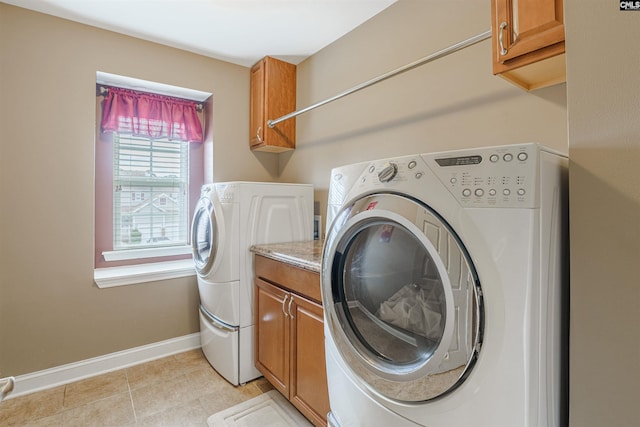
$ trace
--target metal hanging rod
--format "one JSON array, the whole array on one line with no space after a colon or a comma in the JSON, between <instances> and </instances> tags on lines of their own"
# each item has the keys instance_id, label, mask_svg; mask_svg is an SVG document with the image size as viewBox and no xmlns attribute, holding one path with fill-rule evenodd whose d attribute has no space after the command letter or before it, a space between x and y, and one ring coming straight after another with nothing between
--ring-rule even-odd
<instances>
[{"instance_id":1,"label":"metal hanging rod","mask_svg":"<svg viewBox=\"0 0 640 427\"><path fill-rule=\"evenodd\" d=\"M283 116L274 120L268 120L267 124L270 129L279 123L292 118L351 94L395 76L425 64L436 60L475 44L491 37L491 29L482 33L463 41L450 46L397 69L384 74L355 86L340 93L334 96Z\"/></svg>"}]
</instances>

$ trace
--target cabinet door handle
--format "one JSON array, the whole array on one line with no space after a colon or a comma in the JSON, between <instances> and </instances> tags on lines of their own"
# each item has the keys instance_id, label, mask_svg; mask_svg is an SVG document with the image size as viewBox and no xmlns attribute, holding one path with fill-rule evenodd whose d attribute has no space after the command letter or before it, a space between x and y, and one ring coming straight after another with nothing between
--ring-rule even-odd
<instances>
[{"instance_id":1,"label":"cabinet door handle","mask_svg":"<svg viewBox=\"0 0 640 427\"><path fill-rule=\"evenodd\" d=\"M506 55L508 51L504 46L504 31L507 26L507 22L502 22L499 27L499 38L500 54L502 55Z\"/></svg>"},{"instance_id":2,"label":"cabinet door handle","mask_svg":"<svg viewBox=\"0 0 640 427\"><path fill-rule=\"evenodd\" d=\"M292 320L294 317L292 313L291 312L291 308L293 300L294 299L292 295L289 301L288 308L289 317L290 316Z\"/></svg>"},{"instance_id":3,"label":"cabinet door handle","mask_svg":"<svg viewBox=\"0 0 640 427\"><path fill-rule=\"evenodd\" d=\"M285 318L289 316L285 310L285 306L286 302L289 297L289 295L285 295L285 296L282 303L282 311L285 317Z\"/></svg>"},{"instance_id":4,"label":"cabinet door handle","mask_svg":"<svg viewBox=\"0 0 640 427\"><path fill-rule=\"evenodd\" d=\"M260 135L261 134L262 126L260 126L257 130L256 137L259 143L263 143L263 141Z\"/></svg>"}]
</instances>

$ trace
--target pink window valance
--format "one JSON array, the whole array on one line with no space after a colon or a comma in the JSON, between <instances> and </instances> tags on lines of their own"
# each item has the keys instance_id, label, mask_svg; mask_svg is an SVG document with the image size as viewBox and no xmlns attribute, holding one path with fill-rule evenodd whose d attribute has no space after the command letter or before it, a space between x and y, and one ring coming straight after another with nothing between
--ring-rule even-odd
<instances>
[{"instance_id":1,"label":"pink window valance","mask_svg":"<svg viewBox=\"0 0 640 427\"><path fill-rule=\"evenodd\" d=\"M202 126L197 112L198 102L114 87L109 87L103 101L101 128L102 132L115 132L155 138L165 138L189 142L203 142Z\"/></svg>"}]
</instances>

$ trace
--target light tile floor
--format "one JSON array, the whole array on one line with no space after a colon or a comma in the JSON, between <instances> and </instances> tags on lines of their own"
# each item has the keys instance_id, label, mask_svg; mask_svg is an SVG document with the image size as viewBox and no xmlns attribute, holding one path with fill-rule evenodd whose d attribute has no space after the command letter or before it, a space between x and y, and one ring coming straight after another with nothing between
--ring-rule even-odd
<instances>
[{"instance_id":1,"label":"light tile floor","mask_svg":"<svg viewBox=\"0 0 640 427\"><path fill-rule=\"evenodd\" d=\"M232 386L212 368L198 349L127 368L54 388L6 400L0 403L0 426L45 426L49 427L96 426L207 426L206 419L217 412L259 395L274 388L263 377L239 387Z\"/></svg>"}]
</instances>

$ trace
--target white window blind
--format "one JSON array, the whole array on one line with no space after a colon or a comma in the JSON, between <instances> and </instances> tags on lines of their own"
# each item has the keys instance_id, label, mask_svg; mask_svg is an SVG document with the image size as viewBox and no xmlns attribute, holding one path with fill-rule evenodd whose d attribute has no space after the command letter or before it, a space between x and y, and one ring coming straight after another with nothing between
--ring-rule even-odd
<instances>
[{"instance_id":1,"label":"white window blind","mask_svg":"<svg viewBox=\"0 0 640 427\"><path fill-rule=\"evenodd\" d=\"M181 141L156 140L126 135L114 134L113 155L113 249L117 251L135 249L174 246L183 246L188 244L189 157L189 144Z\"/></svg>"}]
</instances>

